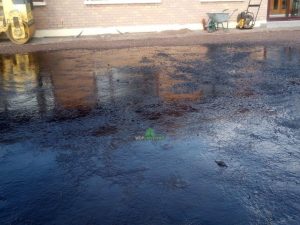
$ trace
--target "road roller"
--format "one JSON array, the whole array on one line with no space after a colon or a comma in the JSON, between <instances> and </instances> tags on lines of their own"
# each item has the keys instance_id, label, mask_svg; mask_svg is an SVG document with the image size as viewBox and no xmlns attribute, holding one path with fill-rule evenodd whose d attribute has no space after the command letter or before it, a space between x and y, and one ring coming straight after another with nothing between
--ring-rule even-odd
<instances>
[{"instance_id":1,"label":"road roller","mask_svg":"<svg viewBox=\"0 0 300 225\"><path fill-rule=\"evenodd\" d=\"M24 44L28 42L33 35L35 30L33 14L32 11L33 7L32 0L0 0L0 33L6 33L7 37L15 44Z\"/></svg>"}]
</instances>

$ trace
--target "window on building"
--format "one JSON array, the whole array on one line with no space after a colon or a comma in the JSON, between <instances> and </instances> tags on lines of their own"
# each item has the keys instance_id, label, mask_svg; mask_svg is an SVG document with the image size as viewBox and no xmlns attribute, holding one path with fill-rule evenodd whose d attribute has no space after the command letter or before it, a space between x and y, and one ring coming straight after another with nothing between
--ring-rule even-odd
<instances>
[{"instance_id":1,"label":"window on building","mask_svg":"<svg viewBox=\"0 0 300 225\"><path fill-rule=\"evenodd\" d=\"M44 0L33 0L34 7L35 6L39 6L46 5L46 1Z\"/></svg>"}]
</instances>

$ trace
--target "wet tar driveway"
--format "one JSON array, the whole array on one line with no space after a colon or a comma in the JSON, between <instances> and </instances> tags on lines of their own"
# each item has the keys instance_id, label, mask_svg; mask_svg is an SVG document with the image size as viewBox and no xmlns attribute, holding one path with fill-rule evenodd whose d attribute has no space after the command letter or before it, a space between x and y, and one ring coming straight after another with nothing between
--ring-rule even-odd
<instances>
[{"instance_id":1,"label":"wet tar driveway","mask_svg":"<svg viewBox=\"0 0 300 225\"><path fill-rule=\"evenodd\" d=\"M277 46L205 45L197 46L137 48L105 51L77 50L45 52L1 56L0 97L0 225L12 224L25 225L90 225L94 224L129 225L141 225L176 224L181 225L242 224L284 224L295 225L300 223L300 81L300 48ZM214 160L223 161L227 166L219 166Z\"/></svg>"}]
</instances>

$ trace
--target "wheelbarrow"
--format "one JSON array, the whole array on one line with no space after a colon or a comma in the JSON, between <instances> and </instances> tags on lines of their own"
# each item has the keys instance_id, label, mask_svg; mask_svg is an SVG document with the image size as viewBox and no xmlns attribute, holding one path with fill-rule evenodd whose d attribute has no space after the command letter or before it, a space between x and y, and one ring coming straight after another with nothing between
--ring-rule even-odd
<instances>
[{"instance_id":1,"label":"wheelbarrow","mask_svg":"<svg viewBox=\"0 0 300 225\"><path fill-rule=\"evenodd\" d=\"M207 29L209 33L216 31L219 27L219 24L221 24L224 31L224 23L226 23L226 29L228 29L228 22L230 18L238 9L233 10L233 11L231 14L225 11L228 11L228 9L226 9L221 12L217 13L207 13L207 14L209 18L207 25Z\"/></svg>"}]
</instances>

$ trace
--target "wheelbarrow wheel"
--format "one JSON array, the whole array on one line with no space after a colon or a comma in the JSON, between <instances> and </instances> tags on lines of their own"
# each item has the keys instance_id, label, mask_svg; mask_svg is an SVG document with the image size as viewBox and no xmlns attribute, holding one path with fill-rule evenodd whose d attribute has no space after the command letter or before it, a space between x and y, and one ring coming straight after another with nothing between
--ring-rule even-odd
<instances>
[{"instance_id":1,"label":"wheelbarrow wheel","mask_svg":"<svg viewBox=\"0 0 300 225\"><path fill-rule=\"evenodd\" d=\"M210 20L208 21L208 25L207 29L209 33L211 33L215 31L216 31L217 27L216 29L216 25L214 21Z\"/></svg>"}]
</instances>

